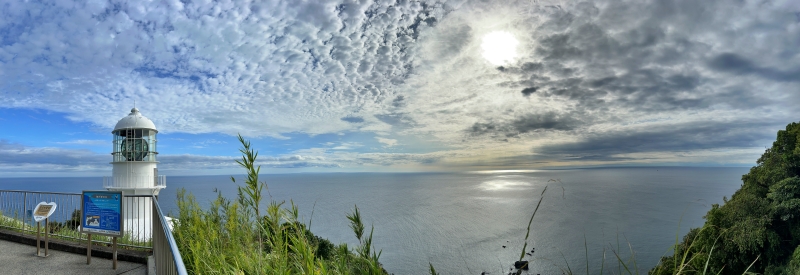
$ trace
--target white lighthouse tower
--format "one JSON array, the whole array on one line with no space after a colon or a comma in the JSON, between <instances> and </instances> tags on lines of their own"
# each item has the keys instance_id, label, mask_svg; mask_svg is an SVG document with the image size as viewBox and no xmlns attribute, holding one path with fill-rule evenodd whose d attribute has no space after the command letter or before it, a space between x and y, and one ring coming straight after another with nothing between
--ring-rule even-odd
<instances>
[{"instance_id":1,"label":"white lighthouse tower","mask_svg":"<svg viewBox=\"0 0 800 275\"><path fill-rule=\"evenodd\" d=\"M156 136L158 132L153 122L141 114L137 108L133 108L129 114L118 122L112 132L113 136L113 146L112 177L104 177L104 188L110 191L122 191L124 196L137 195L158 195L160 190L166 187L166 177L158 175L157 166ZM126 234L136 239L145 240L151 238L152 214L152 201L146 197L126 197L123 201L123 211Z\"/></svg>"}]
</instances>

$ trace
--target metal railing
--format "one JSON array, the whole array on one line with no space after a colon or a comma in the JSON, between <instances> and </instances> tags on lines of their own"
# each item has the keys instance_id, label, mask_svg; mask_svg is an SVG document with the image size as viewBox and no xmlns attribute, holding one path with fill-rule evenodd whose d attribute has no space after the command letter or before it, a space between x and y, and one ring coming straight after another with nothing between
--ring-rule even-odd
<instances>
[{"instance_id":1,"label":"metal railing","mask_svg":"<svg viewBox=\"0 0 800 275\"><path fill-rule=\"evenodd\" d=\"M153 225L154 223L151 208L154 200L152 195L126 195L123 199L123 204L124 230L125 232L124 239L133 242L140 242L148 248L152 248L151 242Z\"/></svg>"},{"instance_id":2,"label":"metal railing","mask_svg":"<svg viewBox=\"0 0 800 275\"><path fill-rule=\"evenodd\" d=\"M166 187L166 175L160 175L152 177L150 176L140 176L126 175L123 180L119 181L115 181L115 177L109 176L103 176L103 188L136 188L140 189L146 186L154 186L151 188L156 189L160 188L162 189Z\"/></svg>"},{"instance_id":3,"label":"metal railing","mask_svg":"<svg viewBox=\"0 0 800 275\"><path fill-rule=\"evenodd\" d=\"M87 235L79 232L80 228L82 194L78 193L48 192L43 192L8 190L0 190L0 228L8 229L20 232L24 234L36 235L36 224L32 217L32 211L39 202L53 202L57 204L56 210L48 219L50 227L50 236L63 239L86 243ZM151 208L153 197L149 195L124 196L123 212L126 218L125 229L125 236L119 240L118 245L123 248L143 250L148 250L152 249L150 237L152 225L148 222L143 222L152 215ZM111 244L110 238L95 236L92 241L96 243ZM135 220L127 221L129 217L137 219ZM139 208L140 204L147 206Z\"/></svg>"},{"instance_id":4,"label":"metal railing","mask_svg":"<svg viewBox=\"0 0 800 275\"><path fill-rule=\"evenodd\" d=\"M157 274L176 274L181 275L188 274L172 233L172 220L168 221L160 207L156 196L148 195L128 195L123 198L124 227L125 235L118 243L121 247L152 250ZM32 211L39 202L53 202L57 203L56 212L48 218L51 225L51 236L82 242L86 241L86 235L79 232L80 221L81 217L80 213L82 198L80 193L41 192L28 191L0 190L0 228L9 229L29 234L36 234L35 225L32 216ZM104 240L104 236L94 236L92 242L97 243L111 244L110 240Z\"/></svg>"},{"instance_id":5,"label":"metal railing","mask_svg":"<svg viewBox=\"0 0 800 275\"><path fill-rule=\"evenodd\" d=\"M72 193L50 192L8 191L1 190L0 193L0 228L5 228L20 231L24 234L27 233L35 234L35 222L32 216L32 211L39 202L56 202L57 205L56 210L48 219L51 225L58 225L56 226L51 226L52 235L68 239L79 240L81 237L77 229L80 224L79 214L81 205L81 201L80 194Z\"/></svg>"},{"instance_id":6,"label":"metal railing","mask_svg":"<svg viewBox=\"0 0 800 275\"><path fill-rule=\"evenodd\" d=\"M152 238L153 256L155 263L156 274L176 274L181 275L188 274L177 246L177 244L172 234L172 230L170 226L171 221L167 221L156 199L152 199L152 215L157 218L153 219L153 231Z\"/></svg>"}]
</instances>

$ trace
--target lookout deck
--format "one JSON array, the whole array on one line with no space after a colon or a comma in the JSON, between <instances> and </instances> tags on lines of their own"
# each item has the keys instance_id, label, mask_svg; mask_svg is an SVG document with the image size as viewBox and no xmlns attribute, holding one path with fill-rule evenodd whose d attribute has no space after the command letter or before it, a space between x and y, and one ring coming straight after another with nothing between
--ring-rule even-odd
<instances>
[{"instance_id":1,"label":"lookout deck","mask_svg":"<svg viewBox=\"0 0 800 275\"><path fill-rule=\"evenodd\" d=\"M119 261L116 270L112 269L112 261L107 259L93 257L90 265L86 265L86 255L74 254L50 249L48 258L35 256L36 247L32 246L4 240L0 240L0 273L5 274L118 274L141 275L147 274L147 266L143 264Z\"/></svg>"}]
</instances>

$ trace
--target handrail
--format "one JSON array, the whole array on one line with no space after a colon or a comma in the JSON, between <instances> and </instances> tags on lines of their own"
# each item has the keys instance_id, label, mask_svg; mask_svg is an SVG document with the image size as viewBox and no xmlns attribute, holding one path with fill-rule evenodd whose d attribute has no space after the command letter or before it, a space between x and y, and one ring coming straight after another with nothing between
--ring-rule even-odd
<instances>
[{"instance_id":1,"label":"handrail","mask_svg":"<svg viewBox=\"0 0 800 275\"><path fill-rule=\"evenodd\" d=\"M156 197L153 197L153 235L152 237L153 255L155 262L156 275L168 274L187 275L188 274L179 251L178 247L161 209L157 201Z\"/></svg>"},{"instance_id":2,"label":"handrail","mask_svg":"<svg viewBox=\"0 0 800 275\"><path fill-rule=\"evenodd\" d=\"M131 244L121 244L122 246L140 248L152 248L157 274L167 274L184 275L188 274L176 242L168 223L158 202L158 197L151 195L128 195L124 198L142 202L149 198L152 202L148 213L152 213L152 222L143 226L150 228L150 247ZM31 202L37 202L41 200L50 201L55 201L59 203L59 213L53 217L60 215L59 220L69 220L74 211L80 209L80 193L50 192L41 192L17 190L0 190L0 214L3 209L11 211L14 215L7 218L14 219L19 219L21 214L22 220L18 225L10 225L11 229L25 232L32 232L25 212L30 210ZM56 235L80 241L84 240L83 235L76 231L65 230L75 234L71 236L55 234ZM147 232L144 228L136 227L131 234L138 232ZM68 195L69 199L60 198ZM15 193L11 196L3 195ZM41 194L48 195L42 198Z\"/></svg>"},{"instance_id":3,"label":"handrail","mask_svg":"<svg viewBox=\"0 0 800 275\"><path fill-rule=\"evenodd\" d=\"M56 211L50 218L50 222L59 222L63 229L52 233L53 236L72 241L83 242L87 240L86 235L81 233L78 228L79 224L74 215L80 211L82 194L69 192L47 192L24 190L0 190L0 228L15 230L25 234L35 234L36 230L31 215L36 203L41 201L56 202L58 206ZM146 250L151 250L152 246L150 241L153 222L148 218L147 221L134 220L134 222L126 221L126 235L131 237L118 244L124 248ZM149 207L152 203L146 200L151 200L152 195L125 195L126 203L145 204ZM138 210L134 208L126 209L125 215L146 217L152 215L153 211L148 208ZM113 242L95 239L91 242L98 243L110 244Z\"/></svg>"},{"instance_id":4,"label":"handrail","mask_svg":"<svg viewBox=\"0 0 800 275\"><path fill-rule=\"evenodd\" d=\"M81 193L61 192L43 192L39 191L19 190L0 190L0 191L5 192L17 192L28 193L47 194L67 195L82 195Z\"/></svg>"}]
</instances>

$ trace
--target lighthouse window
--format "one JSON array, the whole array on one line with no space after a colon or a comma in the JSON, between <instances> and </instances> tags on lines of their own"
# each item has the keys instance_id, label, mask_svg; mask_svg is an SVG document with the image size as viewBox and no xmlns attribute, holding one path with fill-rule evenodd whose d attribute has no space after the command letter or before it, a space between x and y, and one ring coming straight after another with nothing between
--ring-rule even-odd
<instances>
[{"instance_id":1,"label":"lighthouse window","mask_svg":"<svg viewBox=\"0 0 800 275\"><path fill-rule=\"evenodd\" d=\"M115 162L122 161L156 161L156 131L147 129L121 129L113 132L114 138L113 144L114 144L113 152L114 160Z\"/></svg>"},{"instance_id":2,"label":"lighthouse window","mask_svg":"<svg viewBox=\"0 0 800 275\"><path fill-rule=\"evenodd\" d=\"M138 138L125 138L121 143L122 154L127 161L143 161L146 156L147 156L149 149L148 143L144 139Z\"/></svg>"}]
</instances>

